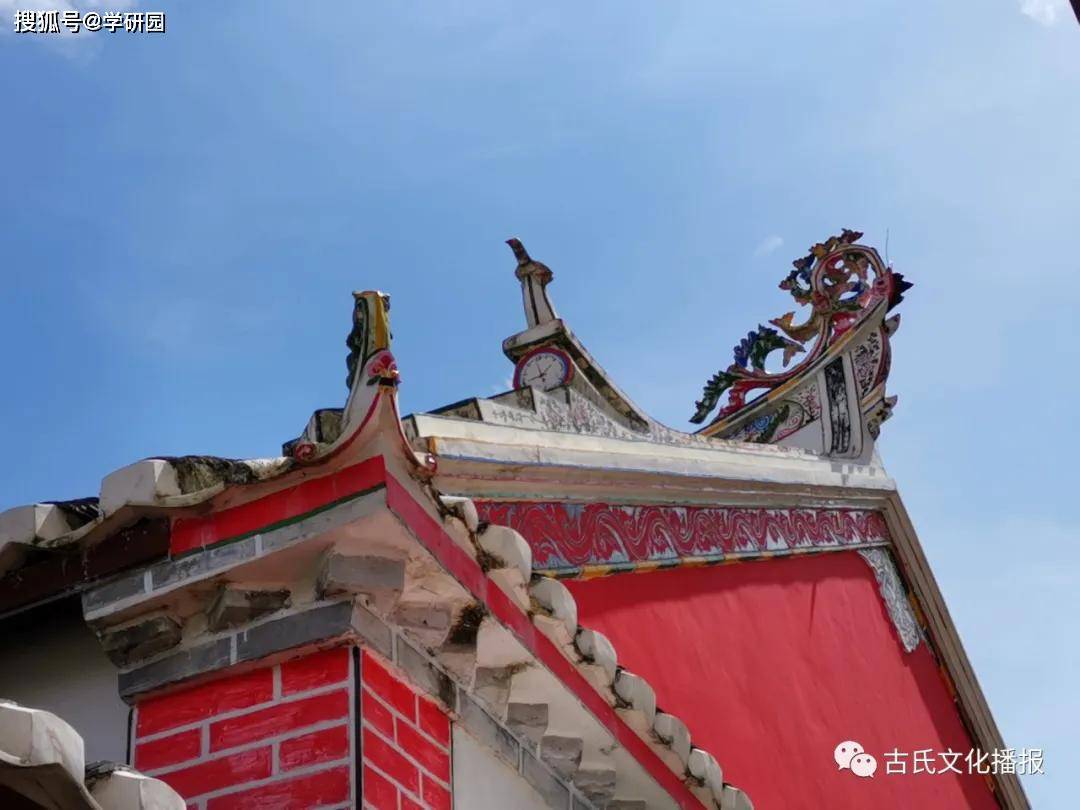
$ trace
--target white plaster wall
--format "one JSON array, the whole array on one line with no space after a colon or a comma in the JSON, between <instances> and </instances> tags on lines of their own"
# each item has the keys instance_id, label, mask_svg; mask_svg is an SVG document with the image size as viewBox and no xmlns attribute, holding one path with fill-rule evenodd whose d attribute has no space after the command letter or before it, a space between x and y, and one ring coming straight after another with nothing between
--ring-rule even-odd
<instances>
[{"instance_id":1,"label":"white plaster wall","mask_svg":"<svg viewBox=\"0 0 1080 810\"><path fill-rule=\"evenodd\" d=\"M78 598L53 603L0 621L0 696L26 706L52 712L74 727L84 740L86 763L102 760L125 762L129 708L118 697L117 671L104 654L96 638L83 622Z\"/></svg>"},{"instance_id":2,"label":"white plaster wall","mask_svg":"<svg viewBox=\"0 0 1080 810\"><path fill-rule=\"evenodd\" d=\"M453 778L454 806L456 810L549 810L548 806L527 781L465 731L455 724L453 728Z\"/></svg>"}]
</instances>

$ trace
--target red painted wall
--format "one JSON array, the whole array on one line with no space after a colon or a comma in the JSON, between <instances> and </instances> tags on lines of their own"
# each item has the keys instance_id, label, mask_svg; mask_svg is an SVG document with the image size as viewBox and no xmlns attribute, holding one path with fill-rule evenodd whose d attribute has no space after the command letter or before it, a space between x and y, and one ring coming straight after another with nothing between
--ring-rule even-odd
<instances>
[{"instance_id":1,"label":"red painted wall","mask_svg":"<svg viewBox=\"0 0 1080 810\"><path fill-rule=\"evenodd\" d=\"M901 808L994 808L998 806L984 776L966 774L911 774L911 752L919 749L969 751L972 744L933 657L924 643L907 655L899 643L869 566L853 551L732 565L620 575L567 583L578 602L580 622L609 636L619 654L620 664L648 679L655 689L659 706L687 721L694 742L715 754L729 781L747 791L757 810ZM874 778L859 778L834 764L833 749L843 740L858 740L879 762ZM886 751L909 752L907 775L886 775Z\"/></svg>"},{"instance_id":2,"label":"red painted wall","mask_svg":"<svg viewBox=\"0 0 1080 810\"><path fill-rule=\"evenodd\" d=\"M320 478L303 480L289 487L237 506L216 510L207 515L173 519L170 537L170 553L174 556L182 555L229 540L233 540L291 522L311 512L364 493L382 485L386 479L383 457L377 456Z\"/></svg>"},{"instance_id":3,"label":"red painted wall","mask_svg":"<svg viewBox=\"0 0 1080 810\"><path fill-rule=\"evenodd\" d=\"M448 717L437 704L418 694L389 663L366 650L363 654L361 669L362 690L361 707L363 721L362 742L364 808L375 810L450 810L452 805L451 792L450 723Z\"/></svg>"},{"instance_id":4,"label":"red painted wall","mask_svg":"<svg viewBox=\"0 0 1080 810\"><path fill-rule=\"evenodd\" d=\"M186 799L190 810L309 810L319 808L339 810L356 807L352 783L355 770L355 706L360 712L363 807L372 810L451 810L450 718L436 703L417 693L391 665L367 650L362 651L358 695L350 647L339 647L242 674L227 675L194 687L139 702L135 711L134 766L169 783Z\"/></svg>"},{"instance_id":5,"label":"red painted wall","mask_svg":"<svg viewBox=\"0 0 1080 810\"><path fill-rule=\"evenodd\" d=\"M140 702L136 708L134 762L137 769L166 781L198 810L304 810L315 807L350 807L353 768L351 659L348 648L337 648L238 675L226 676L195 687Z\"/></svg>"}]
</instances>

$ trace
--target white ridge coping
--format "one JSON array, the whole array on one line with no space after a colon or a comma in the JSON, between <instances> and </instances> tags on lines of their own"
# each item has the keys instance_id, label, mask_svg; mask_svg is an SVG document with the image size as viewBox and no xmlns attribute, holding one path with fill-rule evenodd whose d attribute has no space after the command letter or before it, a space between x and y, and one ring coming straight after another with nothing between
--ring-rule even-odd
<instances>
[{"instance_id":1,"label":"white ridge coping","mask_svg":"<svg viewBox=\"0 0 1080 810\"><path fill-rule=\"evenodd\" d=\"M92 782L90 792L95 801L105 810L177 810L185 810L186 804L183 798L166 783L158 779L147 776L127 767L120 767Z\"/></svg>"},{"instance_id":2,"label":"white ridge coping","mask_svg":"<svg viewBox=\"0 0 1080 810\"><path fill-rule=\"evenodd\" d=\"M124 765L110 771L87 779L83 739L69 724L51 712L21 706L11 701L0 700L0 784L49 810L183 810L186 805L180 795L165 783L145 776Z\"/></svg>"},{"instance_id":3,"label":"white ridge coping","mask_svg":"<svg viewBox=\"0 0 1080 810\"><path fill-rule=\"evenodd\" d=\"M178 496L182 494L175 468L170 462L160 459L145 459L119 469L107 475L102 481L100 491L100 507L103 514L108 515L127 505L161 505L166 498Z\"/></svg>"},{"instance_id":4,"label":"white ridge coping","mask_svg":"<svg viewBox=\"0 0 1080 810\"><path fill-rule=\"evenodd\" d=\"M442 461L469 461L510 464L531 467L570 467L655 473L676 476L695 476L736 480L892 491L897 487L881 466L826 459L798 449L750 445L735 447L721 444L715 448L626 440L486 424L418 413L414 417L419 440L426 440L432 452Z\"/></svg>"},{"instance_id":5,"label":"white ridge coping","mask_svg":"<svg viewBox=\"0 0 1080 810\"><path fill-rule=\"evenodd\" d=\"M12 508L0 513L0 547L10 543L32 544L38 541L50 542L72 531L61 509L53 504L31 504Z\"/></svg>"},{"instance_id":6,"label":"white ridge coping","mask_svg":"<svg viewBox=\"0 0 1080 810\"><path fill-rule=\"evenodd\" d=\"M20 767L59 766L73 780L81 785L85 768L84 746L82 738L69 724L50 712L23 707L13 702L4 701L0 703L0 762Z\"/></svg>"}]
</instances>

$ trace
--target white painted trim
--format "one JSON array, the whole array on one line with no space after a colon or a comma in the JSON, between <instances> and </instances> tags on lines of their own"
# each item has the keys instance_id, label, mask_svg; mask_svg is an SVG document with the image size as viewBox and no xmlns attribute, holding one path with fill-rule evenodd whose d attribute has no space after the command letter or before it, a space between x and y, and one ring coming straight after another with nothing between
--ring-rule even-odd
<instances>
[{"instance_id":1,"label":"white painted trim","mask_svg":"<svg viewBox=\"0 0 1080 810\"><path fill-rule=\"evenodd\" d=\"M714 439L680 445L628 440L505 426L418 413L414 418L419 439L435 444L428 448L441 458L445 456L544 465L582 466L580 459L592 456L605 459L597 466L685 474L691 467L718 477L753 480L784 480L822 483L842 478L844 486L860 485L878 489L896 489L880 466L828 459L797 448L751 444ZM499 453L483 452L485 448L498 448Z\"/></svg>"}]
</instances>

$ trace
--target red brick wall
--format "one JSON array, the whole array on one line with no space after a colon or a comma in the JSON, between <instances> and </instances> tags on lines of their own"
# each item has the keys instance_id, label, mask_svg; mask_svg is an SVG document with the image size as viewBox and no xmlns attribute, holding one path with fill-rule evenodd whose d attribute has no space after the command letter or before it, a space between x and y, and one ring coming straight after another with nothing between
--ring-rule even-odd
<instances>
[{"instance_id":1,"label":"red brick wall","mask_svg":"<svg viewBox=\"0 0 1080 810\"><path fill-rule=\"evenodd\" d=\"M447 716L434 702L416 693L392 666L371 652L364 650L361 664L362 770L364 807L373 810L451 810L451 785L450 723Z\"/></svg>"},{"instance_id":2,"label":"red brick wall","mask_svg":"<svg viewBox=\"0 0 1080 810\"><path fill-rule=\"evenodd\" d=\"M135 711L134 766L167 782L186 798L190 810L306 810L355 808L353 786L356 715L353 706L360 709L363 807L372 810L451 810L450 720L437 704L416 692L390 663L366 650L362 651L358 697L350 647L340 647L238 675L226 676L195 687L139 702Z\"/></svg>"},{"instance_id":3,"label":"red brick wall","mask_svg":"<svg viewBox=\"0 0 1080 810\"><path fill-rule=\"evenodd\" d=\"M192 688L138 703L136 711L134 743L134 766L169 783L188 800L188 807L200 810L299 810L354 807L352 792L355 699L350 650L344 647L311 654L279 665L218 679Z\"/></svg>"}]
</instances>

